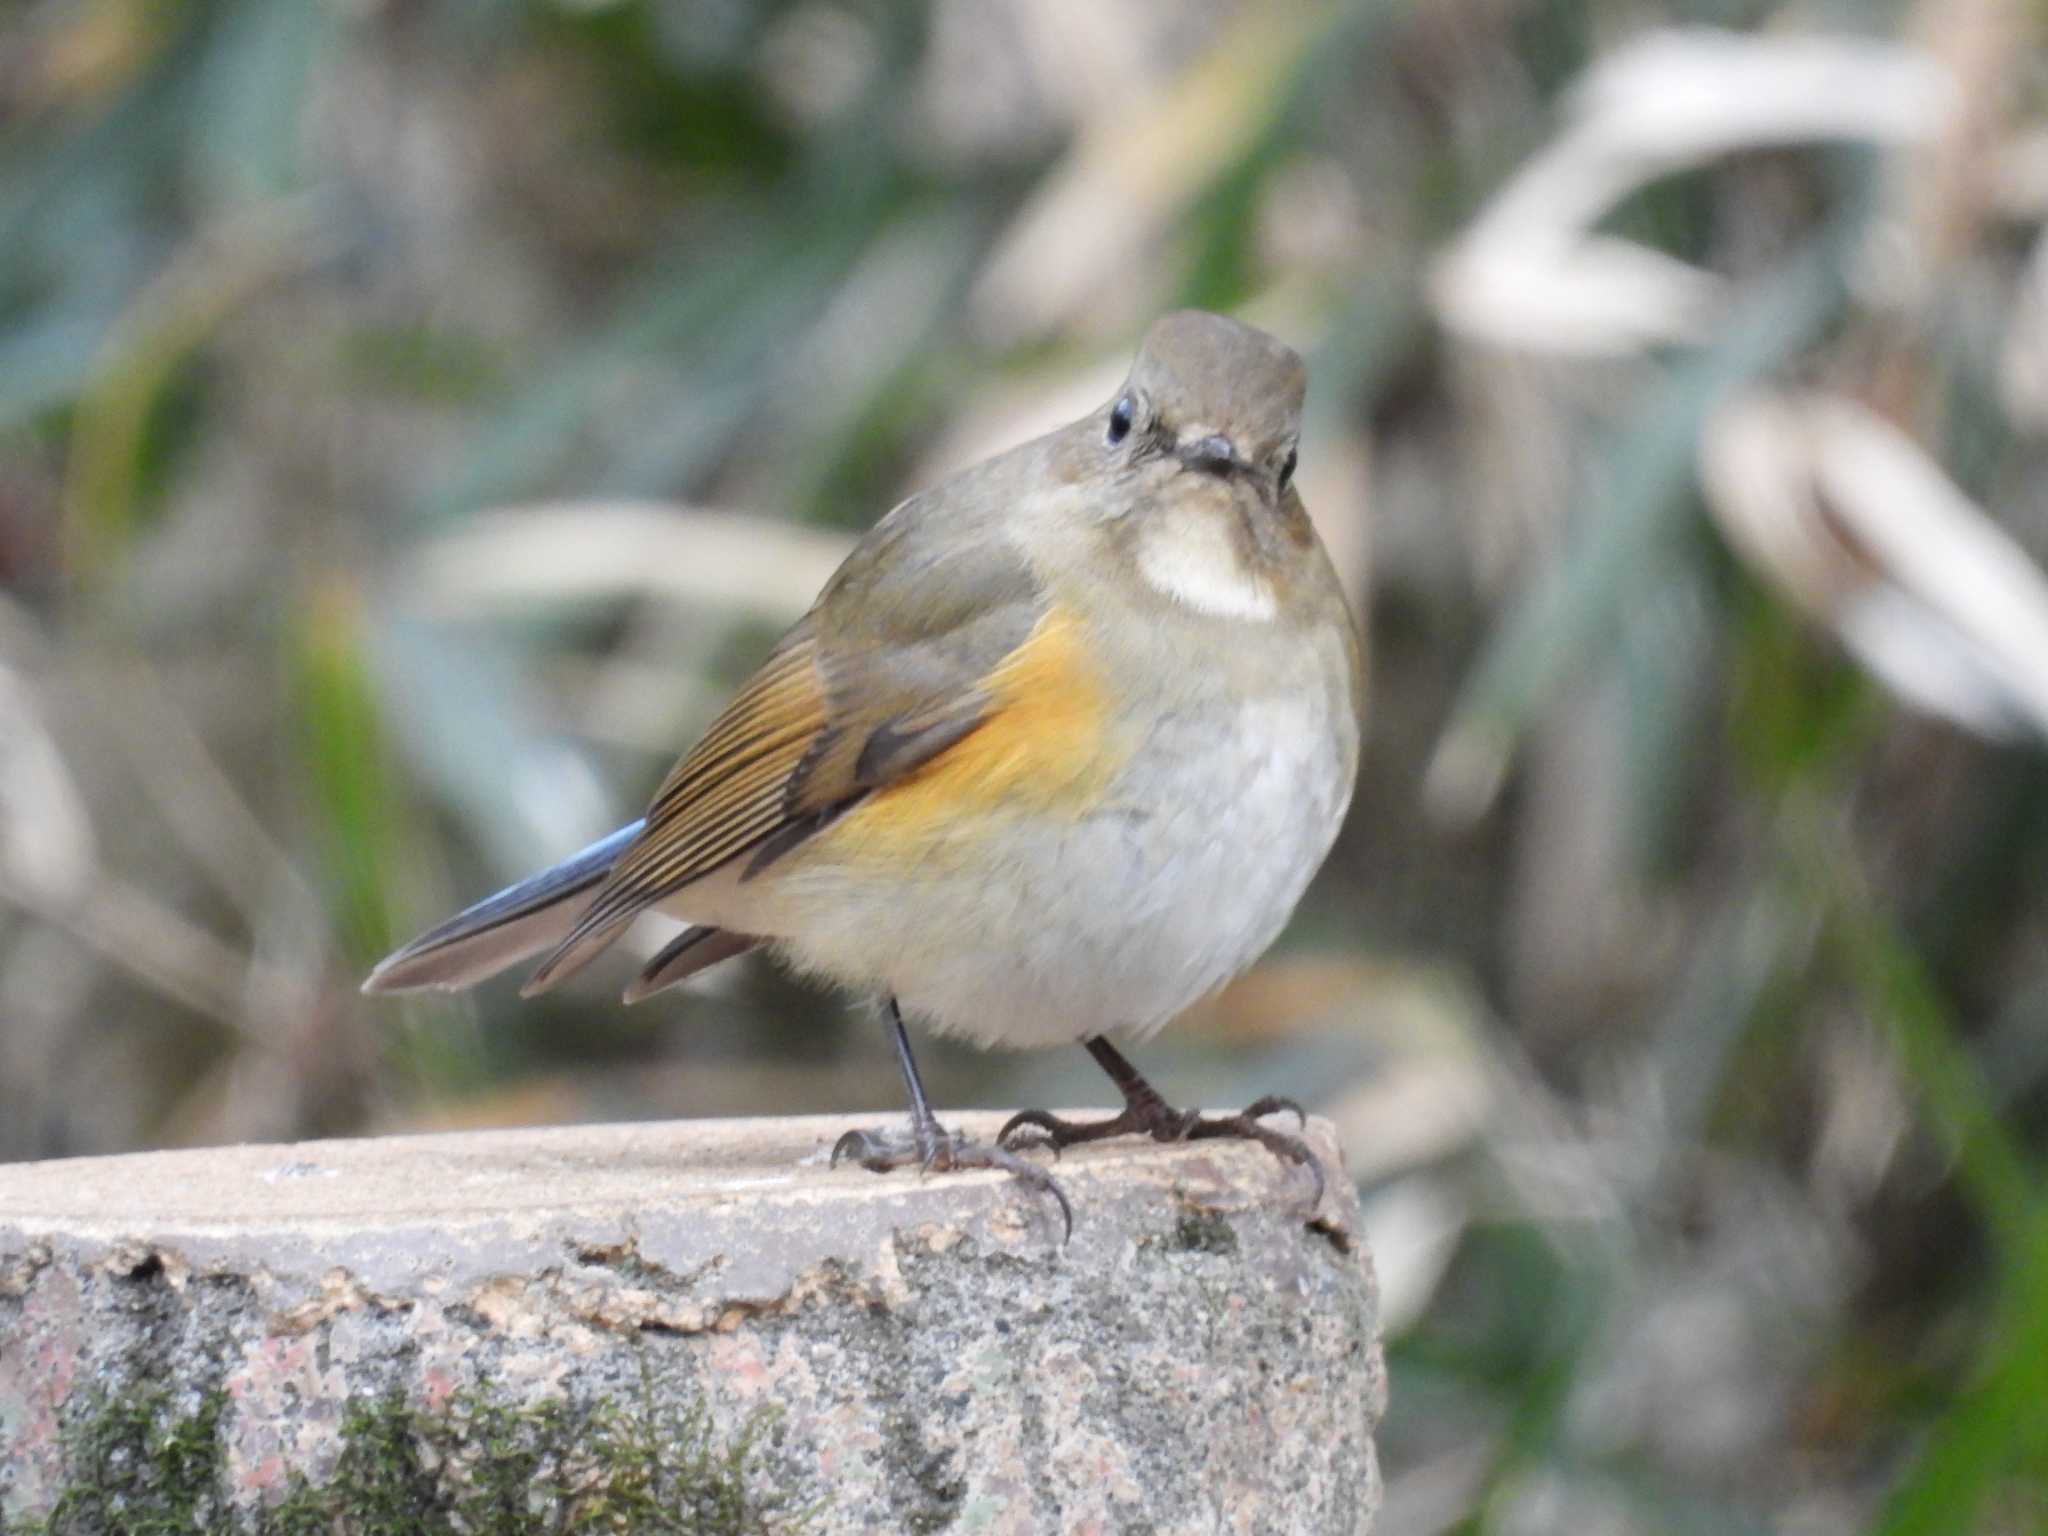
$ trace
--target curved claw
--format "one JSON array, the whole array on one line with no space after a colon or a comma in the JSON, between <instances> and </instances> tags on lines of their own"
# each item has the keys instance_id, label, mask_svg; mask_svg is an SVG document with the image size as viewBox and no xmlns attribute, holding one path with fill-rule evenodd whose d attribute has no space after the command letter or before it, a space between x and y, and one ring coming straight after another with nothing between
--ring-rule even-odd
<instances>
[{"instance_id":1,"label":"curved claw","mask_svg":"<svg viewBox=\"0 0 2048 1536\"><path fill-rule=\"evenodd\" d=\"M1013 1114L998 1131L995 1141L997 1146L1007 1151L1015 1150L1018 1146L1050 1148L1056 1160L1060 1157L1062 1149L1058 1138L1064 1123L1043 1109L1026 1109ZM1014 1144L1011 1138L1016 1132L1027 1128L1042 1133L1037 1137Z\"/></svg>"},{"instance_id":2,"label":"curved claw","mask_svg":"<svg viewBox=\"0 0 2048 1536\"><path fill-rule=\"evenodd\" d=\"M1307 1169L1311 1175L1314 1188L1309 1210L1312 1215L1321 1209L1326 1191L1326 1176L1320 1160L1306 1143L1292 1137L1276 1136L1270 1140L1263 1136L1258 1138L1270 1150Z\"/></svg>"},{"instance_id":3,"label":"curved claw","mask_svg":"<svg viewBox=\"0 0 2048 1536\"><path fill-rule=\"evenodd\" d=\"M1298 1128L1305 1131L1308 1117L1302 1105L1291 1097L1267 1094L1246 1107L1241 1113L1246 1120L1255 1121L1269 1115L1279 1113L1291 1113L1297 1118Z\"/></svg>"},{"instance_id":4,"label":"curved claw","mask_svg":"<svg viewBox=\"0 0 2048 1536\"><path fill-rule=\"evenodd\" d=\"M948 1167L990 1169L1004 1172L1055 1200L1061 1210L1063 1221L1062 1247L1072 1239L1074 1213L1068 1197L1058 1181L1038 1165L1028 1162L1002 1146L985 1146L963 1143L948 1152Z\"/></svg>"},{"instance_id":5,"label":"curved claw","mask_svg":"<svg viewBox=\"0 0 2048 1536\"><path fill-rule=\"evenodd\" d=\"M1074 1217L1071 1203L1060 1185L1048 1176L1042 1189L1053 1197L1061 1209L1064 1227L1062 1241L1063 1248L1071 1241L1074 1222Z\"/></svg>"},{"instance_id":6,"label":"curved claw","mask_svg":"<svg viewBox=\"0 0 2048 1536\"><path fill-rule=\"evenodd\" d=\"M878 1139L873 1133L860 1129L852 1129L842 1134L833 1145L827 1166L835 1169L843 1158L850 1158L863 1163L874 1154Z\"/></svg>"},{"instance_id":7,"label":"curved claw","mask_svg":"<svg viewBox=\"0 0 2048 1536\"><path fill-rule=\"evenodd\" d=\"M913 1135L899 1139L874 1130L855 1129L845 1132L833 1145L828 1164L835 1168L842 1159L851 1158L872 1172L888 1172L916 1165L922 1175L959 1169L985 1169L1005 1172L1057 1201L1063 1220L1062 1247L1072 1238L1074 1210L1063 1188L1041 1167L1000 1146L983 1146L934 1125L926 1136Z\"/></svg>"},{"instance_id":8,"label":"curved claw","mask_svg":"<svg viewBox=\"0 0 2048 1536\"><path fill-rule=\"evenodd\" d=\"M1311 1216L1320 1211L1326 1191L1327 1181L1320 1159L1305 1145L1299 1144L1302 1155L1297 1161L1307 1168L1313 1179L1313 1193L1309 1208Z\"/></svg>"},{"instance_id":9,"label":"curved claw","mask_svg":"<svg viewBox=\"0 0 2048 1536\"><path fill-rule=\"evenodd\" d=\"M1320 1160L1304 1140L1297 1136L1269 1129L1258 1123L1258 1114L1275 1112L1262 1101L1235 1116L1201 1120L1189 1129L1190 1140L1205 1140L1239 1138L1254 1141L1282 1160L1308 1169L1314 1182L1314 1197L1310 1209L1312 1213L1321 1208L1327 1185L1327 1179Z\"/></svg>"},{"instance_id":10,"label":"curved claw","mask_svg":"<svg viewBox=\"0 0 2048 1536\"><path fill-rule=\"evenodd\" d=\"M1028 1126L1050 1133L1055 1129L1056 1119L1048 1112L1041 1109L1025 1109L1014 1113L999 1130L995 1139L998 1145L1005 1145L1016 1130Z\"/></svg>"}]
</instances>

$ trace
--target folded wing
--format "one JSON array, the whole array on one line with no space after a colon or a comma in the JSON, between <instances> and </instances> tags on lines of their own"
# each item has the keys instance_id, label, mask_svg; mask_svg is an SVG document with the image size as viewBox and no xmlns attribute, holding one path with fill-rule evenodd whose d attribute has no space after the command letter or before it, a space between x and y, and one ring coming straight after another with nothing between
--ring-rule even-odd
<instances>
[{"instance_id":1,"label":"folded wing","mask_svg":"<svg viewBox=\"0 0 2048 1536\"><path fill-rule=\"evenodd\" d=\"M878 525L827 587L813 611L790 632L655 793L639 835L623 850L570 929L522 989L531 995L580 970L636 917L737 858L746 857L741 879L753 879L868 794L913 772L976 730L992 706L985 680L1027 638L1044 605L1021 559L995 531L954 528L942 539L911 501Z\"/></svg>"}]
</instances>

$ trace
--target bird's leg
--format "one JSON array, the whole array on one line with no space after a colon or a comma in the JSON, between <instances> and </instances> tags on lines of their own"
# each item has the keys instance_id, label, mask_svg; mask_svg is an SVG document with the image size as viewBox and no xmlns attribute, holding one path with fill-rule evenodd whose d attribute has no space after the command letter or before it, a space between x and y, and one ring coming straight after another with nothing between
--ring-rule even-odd
<instances>
[{"instance_id":1,"label":"bird's leg","mask_svg":"<svg viewBox=\"0 0 2048 1536\"><path fill-rule=\"evenodd\" d=\"M1103 1121L1071 1122L1042 1110L1024 1110L1012 1116L996 1138L1002 1147L1051 1146L1056 1152L1066 1147L1128 1134L1147 1134L1159 1142L1214 1139L1246 1139L1258 1142L1281 1160L1308 1168L1315 1182L1315 1207L1320 1207L1326 1179L1319 1161L1303 1139L1260 1125L1262 1117L1281 1112L1292 1113L1305 1128L1306 1114L1295 1100L1273 1096L1262 1097L1235 1115L1204 1116L1199 1110L1174 1110L1121 1053L1100 1035L1085 1039L1082 1043L1115 1084L1124 1099L1124 1111Z\"/></svg>"},{"instance_id":2,"label":"bird's leg","mask_svg":"<svg viewBox=\"0 0 2048 1536\"><path fill-rule=\"evenodd\" d=\"M911 1125L908 1139L876 1130L853 1129L841 1136L832 1149L830 1161L835 1167L842 1158L852 1158L871 1171L886 1172L914 1165L922 1170L991 1169L1004 1171L1053 1198L1062 1211L1067 1239L1072 1236L1073 1210L1062 1188L1045 1170L999 1145L982 1145L942 1127L932 1109L912 1055L909 1038L895 997L885 1003L891 1036L910 1099Z\"/></svg>"}]
</instances>

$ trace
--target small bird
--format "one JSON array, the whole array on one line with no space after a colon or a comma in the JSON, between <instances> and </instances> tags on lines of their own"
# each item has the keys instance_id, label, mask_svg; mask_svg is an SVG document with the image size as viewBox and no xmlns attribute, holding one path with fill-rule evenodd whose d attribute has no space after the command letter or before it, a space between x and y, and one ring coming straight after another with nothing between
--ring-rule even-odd
<instances>
[{"instance_id":1,"label":"small bird","mask_svg":"<svg viewBox=\"0 0 2048 1536\"><path fill-rule=\"evenodd\" d=\"M1333 570L1293 485L1307 370L1297 353L1266 333L1215 314L1182 310L1156 321L1115 397L1083 419L968 468L896 506L863 537L817 599L660 786L642 819L422 935L378 964L363 990L460 989L537 954L526 996L574 975L650 909L690 923L624 991L632 1003L760 945L795 968L880 999L910 1102L909 1136L850 1130L833 1150L870 1168L1003 1168L1072 1208L1051 1175L1016 1152L1142 1132L1160 1140L1250 1138L1324 1182L1306 1143L1259 1122L1295 1103L1269 1096L1230 1116L1172 1109L1106 1037L1145 1038L1251 964L1274 941L1333 842L1353 791L1364 705L1363 646ZM920 1083L903 1016L939 1032L1010 1048L1082 1043L1125 1099L1120 1115L1082 1123L1027 1109L984 1146L942 1128Z\"/></svg>"}]
</instances>

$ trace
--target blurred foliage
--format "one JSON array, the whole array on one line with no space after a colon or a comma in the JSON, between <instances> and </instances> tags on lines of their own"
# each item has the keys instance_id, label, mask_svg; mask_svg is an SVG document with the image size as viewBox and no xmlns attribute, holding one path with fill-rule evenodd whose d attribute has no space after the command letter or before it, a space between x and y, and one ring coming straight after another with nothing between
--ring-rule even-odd
<instances>
[{"instance_id":1,"label":"blurred foliage","mask_svg":"<svg viewBox=\"0 0 2048 1536\"><path fill-rule=\"evenodd\" d=\"M2048 537L2048 124L2040 8L1989 0L1775 8L1726 0L1351 0L1329 5L1117 0L29 0L0 20L0 1157L437 1124L866 1108L895 1101L892 1065L857 1012L751 963L629 1015L607 993L366 1003L354 983L389 941L623 820L861 528L911 486L1100 402L1146 320L1177 302L1238 310L1303 345L1315 380L1302 484L1372 633L1375 722L1353 822L1277 956L1153 1047L1147 1066L1181 1096L1216 1104L1319 1082L1361 1183L1395 1331L1384 1531L2037 1531L2048 1503L2048 804L2032 619ZM1085 1102L1103 1091L1080 1052L995 1060L932 1042L927 1072L947 1103ZM1856 477L1891 432L2006 537L1987 545L1925 485L1908 519L1907 475ZM1885 71L1886 90L1800 86L1806 68ZM1978 688L2024 728L1987 741L1936 717L1989 728Z\"/></svg>"}]
</instances>

